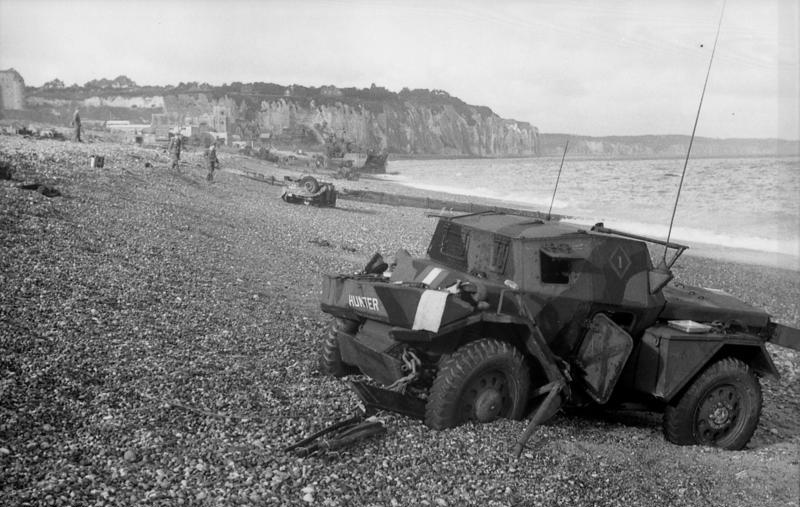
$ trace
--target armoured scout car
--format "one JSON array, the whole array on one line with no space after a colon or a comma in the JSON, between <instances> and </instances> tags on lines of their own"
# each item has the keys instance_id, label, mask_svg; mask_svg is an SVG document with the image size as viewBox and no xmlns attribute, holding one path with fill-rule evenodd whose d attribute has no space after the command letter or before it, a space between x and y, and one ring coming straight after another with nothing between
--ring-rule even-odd
<instances>
[{"instance_id":1,"label":"armoured scout car","mask_svg":"<svg viewBox=\"0 0 800 507\"><path fill-rule=\"evenodd\" d=\"M762 402L759 376L774 377L778 374L764 343L770 341L798 350L800 331L772 322L768 314L720 291L672 283L671 267L687 247L607 229L601 223L587 230L560 222L489 212L440 218L424 258L413 258L401 249L390 267L376 254L361 274L326 276L321 301L321 310L335 317L322 345L321 369L334 377L361 372L385 387L359 386L356 391L375 405L420 417L430 428L445 429L470 421L488 422L501 417L519 419L538 403L533 419L541 421L554 414L562 403L606 405L625 402L662 410L666 439L677 444L703 444L738 450L746 445L758 424ZM664 258L654 266L647 244L663 247Z\"/></svg>"}]
</instances>

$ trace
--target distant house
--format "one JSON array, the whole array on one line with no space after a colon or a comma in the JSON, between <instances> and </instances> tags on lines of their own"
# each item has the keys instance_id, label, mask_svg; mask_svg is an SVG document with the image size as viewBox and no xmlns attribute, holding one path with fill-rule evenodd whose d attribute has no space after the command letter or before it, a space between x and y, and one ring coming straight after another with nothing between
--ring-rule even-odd
<instances>
[{"instance_id":1,"label":"distant house","mask_svg":"<svg viewBox=\"0 0 800 507\"><path fill-rule=\"evenodd\" d=\"M182 127L181 128L181 134L185 137L190 137L194 135L199 135L200 131L199 127L195 125L186 125Z\"/></svg>"},{"instance_id":2,"label":"distant house","mask_svg":"<svg viewBox=\"0 0 800 507\"><path fill-rule=\"evenodd\" d=\"M110 130L115 131L141 131L147 128L151 127L151 124L133 124L126 120L110 120L105 122L105 127Z\"/></svg>"},{"instance_id":3,"label":"distant house","mask_svg":"<svg viewBox=\"0 0 800 507\"><path fill-rule=\"evenodd\" d=\"M151 123L150 127L157 140L167 140L170 136L170 132L172 132L176 126L180 124L179 118L176 114L164 113L155 113L151 115Z\"/></svg>"},{"instance_id":4,"label":"distant house","mask_svg":"<svg viewBox=\"0 0 800 507\"><path fill-rule=\"evenodd\" d=\"M135 142L142 139L142 134L146 131L150 130L151 126L150 124L133 124L126 120L110 120L105 122L105 127L112 132L119 132L123 134L123 137L126 142Z\"/></svg>"},{"instance_id":5,"label":"distant house","mask_svg":"<svg viewBox=\"0 0 800 507\"><path fill-rule=\"evenodd\" d=\"M218 141L222 141L224 145L228 143L228 134L224 132L216 132L210 131L206 133L212 136Z\"/></svg>"},{"instance_id":6,"label":"distant house","mask_svg":"<svg viewBox=\"0 0 800 507\"><path fill-rule=\"evenodd\" d=\"M23 78L15 69L11 69L0 71L0 109L17 110L21 110L25 108L25 84Z\"/></svg>"},{"instance_id":7,"label":"distant house","mask_svg":"<svg viewBox=\"0 0 800 507\"><path fill-rule=\"evenodd\" d=\"M227 108L223 106L213 106L213 114L212 125L215 131L219 132L223 132L227 133Z\"/></svg>"},{"instance_id":8,"label":"distant house","mask_svg":"<svg viewBox=\"0 0 800 507\"><path fill-rule=\"evenodd\" d=\"M343 97L343 92L335 86L330 85L328 86L322 86L320 90L320 95L328 97Z\"/></svg>"}]
</instances>

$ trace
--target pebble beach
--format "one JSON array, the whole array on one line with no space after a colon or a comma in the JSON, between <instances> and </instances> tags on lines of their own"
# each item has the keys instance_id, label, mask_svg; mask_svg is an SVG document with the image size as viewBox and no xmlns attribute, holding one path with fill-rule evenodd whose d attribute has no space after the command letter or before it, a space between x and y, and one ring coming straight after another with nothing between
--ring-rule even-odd
<instances>
[{"instance_id":1,"label":"pebble beach","mask_svg":"<svg viewBox=\"0 0 800 507\"><path fill-rule=\"evenodd\" d=\"M221 170L209 184L200 148L188 148L178 170L171 170L166 151L92 140L83 144L2 135L0 139L0 161L13 168L12 180L0 180L0 505L103 505L546 506L798 506L800 489L800 353L768 345L782 378L762 381L764 401L760 425L747 448L739 452L671 445L661 434L660 416L634 413L559 414L536 432L518 461L509 452L527 421L504 421L437 432L412 419L380 412L388 434L336 453L300 458L282 448L357 410L357 399L343 381L322 376L317 369L319 343L329 318L318 309L322 273L357 272L375 252L391 254L401 248L423 256L435 223L431 210L340 200L334 209L288 204L280 200L281 188L243 176L243 172L298 176L302 172L230 153L220 153ZM678 281L721 289L767 311L781 323L800 328L800 272L684 254L674 268ZM444 197L379 180L340 181L318 174L338 187ZM59 190L54 198L19 186L29 182ZM103 154L106 167L91 168L89 156ZM467 202L475 198L446 196Z\"/></svg>"}]
</instances>

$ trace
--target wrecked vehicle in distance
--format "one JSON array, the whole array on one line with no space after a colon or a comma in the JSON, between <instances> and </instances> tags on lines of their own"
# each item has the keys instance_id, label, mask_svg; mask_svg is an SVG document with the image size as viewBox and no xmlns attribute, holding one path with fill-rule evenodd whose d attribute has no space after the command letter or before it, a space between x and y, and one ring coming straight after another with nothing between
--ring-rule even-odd
<instances>
[{"instance_id":1,"label":"wrecked vehicle in distance","mask_svg":"<svg viewBox=\"0 0 800 507\"><path fill-rule=\"evenodd\" d=\"M333 183L321 182L312 176L306 175L299 178L293 178L289 176L284 176L284 188L281 197L285 202L319 206L335 207L338 194Z\"/></svg>"},{"instance_id":2,"label":"wrecked vehicle in distance","mask_svg":"<svg viewBox=\"0 0 800 507\"><path fill-rule=\"evenodd\" d=\"M758 423L762 404L759 376L777 379L778 373L765 346L766 341L800 350L800 331L773 322L768 314L720 291L672 283L671 267L687 247L605 228L602 223L588 229L559 222L491 212L440 218L424 258L414 258L401 249L390 267L377 253L360 274L325 276L320 309L334 317L322 344L321 370L336 377L361 372L385 387L354 382L355 390L367 404L421 418L432 429L447 429L470 421L487 422L500 418L520 419L533 409L532 427L555 414L562 404L610 406L635 403L640 408L663 411L664 434L671 443L708 445L740 450L748 443ZM655 268L647 244L662 245L664 258Z\"/></svg>"}]
</instances>

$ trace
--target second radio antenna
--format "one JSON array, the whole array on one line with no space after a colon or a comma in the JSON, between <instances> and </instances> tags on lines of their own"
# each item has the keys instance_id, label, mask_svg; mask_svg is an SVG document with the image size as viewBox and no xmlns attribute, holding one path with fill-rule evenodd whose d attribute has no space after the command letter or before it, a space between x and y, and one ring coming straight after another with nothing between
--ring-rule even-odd
<instances>
[{"instance_id":1,"label":"second radio antenna","mask_svg":"<svg viewBox=\"0 0 800 507\"><path fill-rule=\"evenodd\" d=\"M725 8L725 2L723 2L713 47L701 96L689 144L681 177L673 209L667 237L666 244L668 245L670 240L677 208L689 160L692 147L705 94L716 49ZM669 247L665 246L663 258L663 263L667 265L667 251Z\"/></svg>"},{"instance_id":2,"label":"second radio antenna","mask_svg":"<svg viewBox=\"0 0 800 507\"><path fill-rule=\"evenodd\" d=\"M566 155L569 142L569 140L567 139L562 157L561 163L560 165L556 183L547 216L547 220L551 220L551 213L558 186L562 169L563 167L565 156Z\"/></svg>"}]
</instances>

